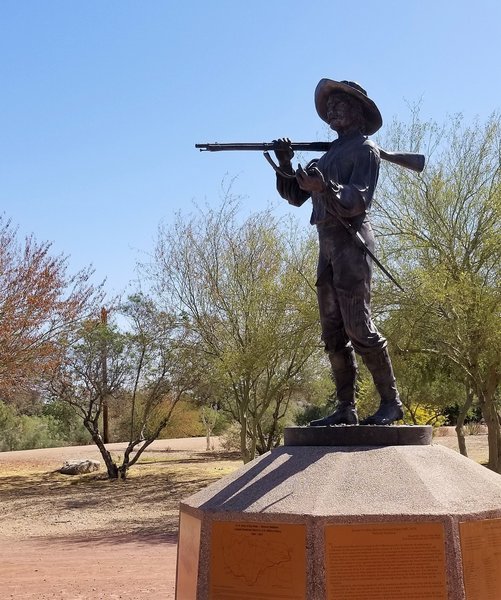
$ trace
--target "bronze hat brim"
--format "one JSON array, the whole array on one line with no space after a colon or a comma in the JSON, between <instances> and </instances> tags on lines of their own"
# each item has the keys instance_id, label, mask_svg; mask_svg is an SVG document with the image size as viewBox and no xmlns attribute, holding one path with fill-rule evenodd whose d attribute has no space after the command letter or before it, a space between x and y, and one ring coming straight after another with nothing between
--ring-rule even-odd
<instances>
[{"instance_id":1,"label":"bronze hat brim","mask_svg":"<svg viewBox=\"0 0 501 600\"><path fill-rule=\"evenodd\" d=\"M328 123L327 114L327 101L330 95L334 93L345 93L354 97L362 103L366 124L364 134L371 135L380 129L383 123L382 117L378 108L374 102L366 95L347 84L325 78L320 80L315 90L315 104L317 112L322 120Z\"/></svg>"}]
</instances>

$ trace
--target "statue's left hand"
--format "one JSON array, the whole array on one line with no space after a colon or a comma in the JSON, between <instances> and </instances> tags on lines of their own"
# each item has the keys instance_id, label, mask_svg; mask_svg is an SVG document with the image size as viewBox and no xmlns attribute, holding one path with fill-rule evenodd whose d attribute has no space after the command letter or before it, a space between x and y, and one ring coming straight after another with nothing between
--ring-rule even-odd
<instances>
[{"instance_id":1,"label":"statue's left hand","mask_svg":"<svg viewBox=\"0 0 501 600\"><path fill-rule=\"evenodd\" d=\"M309 168L305 171L299 164L296 173L296 179L300 188L305 191L321 193L326 191L327 187L323 175L317 167L313 167Z\"/></svg>"}]
</instances>

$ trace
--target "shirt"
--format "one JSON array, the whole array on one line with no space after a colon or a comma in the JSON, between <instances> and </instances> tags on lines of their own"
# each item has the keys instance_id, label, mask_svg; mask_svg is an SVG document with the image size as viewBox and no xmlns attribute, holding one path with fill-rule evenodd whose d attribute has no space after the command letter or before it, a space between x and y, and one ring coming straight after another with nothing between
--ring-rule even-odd
<instances>
[{"instance_id":1,"label":"shirt","mask_svg":"<svg viewBox=\"0 0 501 600\"><path fill-rule=\"evenodd\" d=\"M348 219L354 227L359 228L365 218L365 213L370 209L379 174L380 155L377 146L363 135L357 132L356 133L341 137L334 141L328 151L315 163L325 179L339 185L339 191L335 193L331 191L312 194L312 212L310 221L312 225L321 226L325 224L331 227L338 221L329 211L329 207L333 208L339 215ZM280 195L294 206L300 206L310 197L310 193L300 189L296 179L287 179L277 174L277 189Z\"/></svg>"}]
</instances>

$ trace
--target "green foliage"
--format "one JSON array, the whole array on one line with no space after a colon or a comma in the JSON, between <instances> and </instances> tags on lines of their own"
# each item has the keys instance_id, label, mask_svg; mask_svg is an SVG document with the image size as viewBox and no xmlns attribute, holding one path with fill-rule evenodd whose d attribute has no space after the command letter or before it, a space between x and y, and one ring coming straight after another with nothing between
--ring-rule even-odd
<instances>
[{"instance_id":1,"label":"green foliage","mask_svg":"<svg viewBox=\"0 0 501 600\"><path fill-rule=\"evenodd\" d=\"M227 199L218 210L208 209L186 219L180 217L173 228L160 231L154 263L149 272L159 301L168 311L181 315L186 332L184 340L188 343L196 365L203 367L204 394L199 385L196 394L204 395L210 403L216 401L220 408L241 425L241 450L244 461L254 458L258 442L262 450L272 447L280 436L280 428L294 394L305 387L306 364L318 350L318 320L314 287L311 279L315 274L316 248L312 239L298 233L297 228L280 222L268 211L254 214L241 223L237 219L237 203Z\"/></svg>"},{"instance_id":2,"label":"green foliage","mask_svg":"<svg viewBox=\"0 0 501 600\"><path fill-rule=\"evenodd\" d=\"M360 419L362 419L374 413L377 409L379 405L380 399L376 390L369 372L363 364L361 358L357 359L359 370L356 386L357 411Z\"/></svg>"},{"instance_id":3,"label":"green foliage","mask_svg":"<svg viewBox=\"0 0 501 600\"><path fill-rule=\"evenodd\" d=\"M427 354L425 366L414 359L406 365L401 362L400 368L409 410L418 403L421 409L439 412L447 404L461 402L471 388L489 428L490 468L501 470L501 434L495 396L501 381L501 322L499 308L501 304L501 121L497 114L484 123L474 122L468 126L458 116L443 127L421 122L416 112L410 125L394 124L387 144L424 151L428 156L428 165L421 176L389 167L380 187L377 227L382 236L380 240L385 258L399 274L406 290L405 294L397 293L380 281L375 295L379 308L378 315L387 336L402 355Z\"/></svg>"},{"instance_id":4,"label":"green foliage","mask_svg":"<svg viewBox=\"0 0 501 600\"><path fill-rule=\"evenodd\" d=\"M320 344L314 281L317 246L312 233L299 232L295 223L280 221L269 210L241 220L237 201L228 197L218 209L200 209L195 215L179 216L173 227L160 229L154 260L144 271L152 285L152 299L140 294L131 297L118 309L129 324L123 331L113 324L87 319L72 336L64 326L65 338L51 337L51 344L70 344L63 365L55 378L54 401L45 406L37 389L23 390L23 397L12 384L6 402L18 393L16 405L0 404L0 447L7 449L84 441L83 421L99 444L103 404L109 402L113 439L130 439L132 446L158 435L204 435L199 413L202 406L217 406L219 427L228 430L228 439L237 436L244 461L276 444L286 422L304 423L333 409L327 401L334 390ZM501 365L499 350L501 346L501 124L497 114L484 123L466 124L457 116L443 126L421 122L417 111L409 124L393 123L383 146L424 152L429 160L421 175L384 163L373 219L379 238L378 254L398 276L407 291L400 294L376 272L372 308L377 325L388 339L407 422L438 424L454 405L466 409L474 401L489 428L490 467L501 471L501 434L499 420ZM368 373L360 364L358 403L361 418L374 411L379 401ZM59 359L65 346L45 347L42 363L52 365L52 349ZM3 375L12 377L13 371L4 360ZM72 405L81 418L77 422L65 403ZM30 354L30 366L36 364L36 356ZM231 424L239 423L237 434Z\"/></svg>"},{"instance_id":5,"label":"green foliage","mask_svg":"<svg viewBox=\"0 0 501 600\"><path fill-rule=\"evenodd\" d=\"M228 452L241 451L241 426L237 423L233 423L223 432L220 438L221 447Z\"/></svg>"},{"instance_id":6,"label":"green foliage","mask_svg":"<svg viewBox=\"0 0 501 600\"><path fill-rule=\"evenodd\" d=\"M88 443L89 439L82 426L77 423L74 415L63 414L66 411L52 411L48 406L42 415L32 415L18 414L14 408L0 401L0 451L7 451L51 447L56 447L84 443Z\"/></svg>"},{"instance_id":7,"label":"green foliage","mask_svg":"<svg viewBox=\"0 0 501 600\"><path fill-rule=\"evenodd\" d=\"M20 415L18 419L16 435L17 441L15 449L20 450L36 448L55 447L66 445L66 442L61 435L60 422L50 416L46 416L38 417L34 416Z\"/></svg>"},{"instance_id":8,"label":"green foliage","mask_svg":"<svg viewBox=\"0 0 501 600\"><path fill-rule=\"evenodd\" d=\"M190 390L194 369L191 356L182 342L182 331L176 319L170 314L161 310L148 298L142 294L136 294L114 310L129 322L125 332L108 319L108 311L102 310L101 319L88 320L80 325L74 342L68 346L64 361L52 380L52 393L55 398L72 406L101 452L110 478L126 478L128 470L139 458L144 450L161 435L169 421L179 400ZM117 410L122 413L114 427L114 434L128 441L121 464L117 464L105 445L105 425L109 422L105 415L117 414Z\"/></svg>"},{"instance_id":9,"label":"green foliage","mask_svg":"<svg viewBox=\"0 0 501 600\"><path fill-rule=\"evenodd\" d=\"M406 411L406 422L414 424L421 424L440 425L446 423L445 410L446 406L457 401L464 396L464 384L461 378L461 374L455 366L442 357L437 357L429 353L415 352L397 352L393 352L393 363L398 382L399 392ZM391 328L390 318L388 324L390 332Z\"/></svg>"},{"instance_id":10,"label":"green foliage","mask_svg":"<svg viewBox=\"0 0 501 600\"><path fill-rule=\"evenodd\" d=\"M0 401L0 450L3 451L12 450L16 449L17 439L17 430L18 418L15 410L11 407Z\"/></svg>"},{"instance_id":11,"label":"green foliage","mask_svg":"<svg viewBox=\"0 0 501 600\"><path fill-rule=\"evenodd\" d=\"M64 445L82 445L89 444L91 440L88 432L85 428L75 412L67 403L57 400L53 400L44 404L42 412L44 416L52 418L57 425L57 438L64 440Z\"/></svg>"},{"instance_id":12,"label":"green foliage","mask_svg":"<svg viewBox=\"0 0 501 600\"><path fill-rule=\"evenodd\" d=\"M418 405L412 408L412 425L431 425L434 427L440 427L446 423L446 417L438 412L436 410L434 407L427 407L422 405Z\"/></svg>"},{"instance_id":13,"label":"green foliage","mask_svg":"<svg viewBox=\"0 0 501 600\"><path fill-rule=\"evenodd\" d=\"M161 437L170 438L177 438L201 436L205 435L205 430L200 419L200 409L187 400L180 400L176 410L163 432Z\"/></svg>"},{"instance_id":14,"label":"green foliage","mask_svg":"<svg viewBox=\"0 0 501 600\"><path fill-rule=\"evenodd\" d=\"M461 408L461 404L456 402L456 403L445 406L443 413L446 420L445 425L456 425L459 414ZM467 411L464 422L465 424L472 423L479 423L482 419L481 409L477 406L473 406Z\"/></svg>"},{"instance_id":15,"label":"green foliage","mask_svg":"<svg viewBox=\"0 0 501 600\"><path fill-rule=\"evenodd\" d=\"M324 406L320 406L315 404L307 404L298 407L294 415L294 424L298 426L304 426L308 425L312 421L321 418L332 412L333 408L333 404L325 404Z\"/></svg>"}]
</instances>

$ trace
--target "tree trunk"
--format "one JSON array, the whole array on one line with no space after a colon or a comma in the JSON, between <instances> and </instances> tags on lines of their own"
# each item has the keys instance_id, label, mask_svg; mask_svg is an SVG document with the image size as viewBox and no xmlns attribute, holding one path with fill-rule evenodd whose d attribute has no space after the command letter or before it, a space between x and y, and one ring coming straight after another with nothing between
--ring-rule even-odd
<instances>
[{"instance_id":1,"label":"tree trunk","mask_svg":"<svg viewBox=\"0 0 501 600\"><path fill-rule=\"evenodd\" d=\"M464 423L466 416L472 405L473 401L473 391L468 384L466 387L466 399L464 404L461 408L459 412L455 429L456 431L460 453L464 456L468 456L464 432Z\"/></svg>"},{"instance_id":2,"label":"tree trunk","mask_svg":"<svg viewBox=\"0 0 501 600\"><path fill-rule=\"evenodd\" d=\"M249 452L247 445L247 418L245 414L241 414L240 423L241 427L240 434L240 447L242 459L245 465L251 460Z\"/></svg>"},{"instance_id":3,"label":"tree trunk","mask_svg":"<svg viewBox=\"0 0 501 600\"><path fill-rule=\"evenodd\" d=\"M109 442L109 423L108 400L107 394L108 384L107 361L108 352L107 349L107 343L105 338L103 338L103 343L101 360L102 364L102 389L104 393L101 400L102 404L103 434L103 440L105 444ZM107 318L108 312L106 308L102 306L101 311L101 322L103 327L107 328Z\"/></svg>"},{"instance_id":4,"label":"tree trunk","mask_svg":"<svg viewBox=\"0 0 501 600\"><path fill-rule=\"evenodd\" d=\"M458 418L458 422L456 425L455 429L457 436L458 445L460 454L466 457L468 456L467 448L465 440L464 430L463 423L464 425L464 420L460 423Z\"/></svg>"},{"instance_id":5,"label":"tree trunk","mask_svg":"<svg viewBox=\"0 0 501 600\"><path fill-rule=\"evenodd\" d=\"M109 442L109 418L108 401L108 397L104 396L102 400L102 408L103 430L103 440L105 444Z\"/></svg>"},{"instance_id":6,"label":"tree trunk","mask_svg":"<svg viewBox=\"0 0 501 600\"><path fill-rule=\"evenodd\" d=\"M126 480L129 466L129 464L123 463L122 464L117 470L117 479L119 474L121 480Z\"/></svg>"},{"instance_id":7,"label":"tree trunk","mask_svg":"<svg viewBox=\"0 0 501 600\"><path fill-rule=\"evenodd\" d=\"M499 419L493 399L486 399L481 404L482 414L486 424L488 432L488 445L489 451L488 468L498 473L501 473L501 431Z\"/></svg>"},{"instance_id":8,"label":"tree trunk","mask_svg":"<svg viewBox=\"0 0 501 600\"><path fill-rule=\"evenodd\" d=\"M91 435L94 442L99 449L102 457L106 465L109 479L118 479L119 471L118 466L114 462L109 451L107 450L99 431L95 424L91 421L85 420L84 425Z\"/></svg>"},{"instance_id":9,"label":"tree trunk","mask_svg":"<svg viewBox=\"0 0 501 600\"><path fill-rule=\"evenodd\" d=\"M250 460L254 460L256 456L257 433L257 429L255 420L253 420L252 427L251 445L250 452Z\"/></svg>"}]
</instances>

